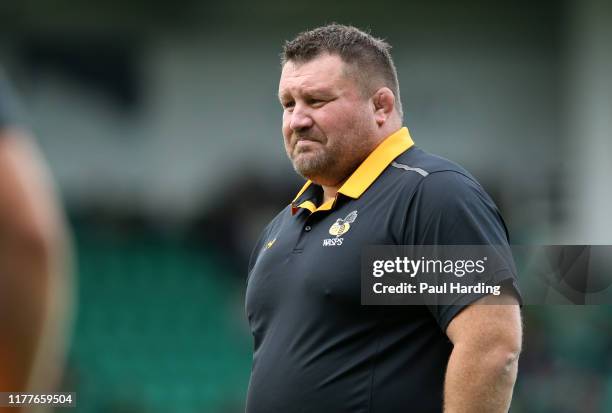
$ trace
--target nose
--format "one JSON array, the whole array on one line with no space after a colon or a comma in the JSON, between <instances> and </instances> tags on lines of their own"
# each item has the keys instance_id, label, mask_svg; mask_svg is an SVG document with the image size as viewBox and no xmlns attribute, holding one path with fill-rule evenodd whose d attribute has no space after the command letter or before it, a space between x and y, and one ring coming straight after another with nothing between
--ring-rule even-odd
<instances>
[{"instance_id":1,"label":"nose","mask_svg":"<svg viewBox=\"0 0 612 413\"><path fill-rule=\"evenodd\" d=\"M313 121L306 109L300 105L296 105L290 115L291 116L289 124L290 128L294 131L298 131L310 128L313 124Z\"/></svg>"}]
</instances>

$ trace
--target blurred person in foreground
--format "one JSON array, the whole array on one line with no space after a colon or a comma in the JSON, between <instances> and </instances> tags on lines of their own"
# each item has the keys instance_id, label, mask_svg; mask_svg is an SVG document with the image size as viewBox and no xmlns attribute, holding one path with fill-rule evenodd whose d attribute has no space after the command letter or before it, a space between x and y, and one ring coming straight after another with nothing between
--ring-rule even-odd
<instances>
[{"instance_id":1,"label":"blurred person in foreground","mask_svg":"<svg viewBox=\"0 0 612 413\"><path fill-rule=\"evenodd\" d=\"M434 306L361 306L360 257L362 246L372 244L413 245L508 245L506 227L493 201L467 171L451 162L428 153L415 146L403 122L396 70L387 43L350 26L332 24L299 34L295 39L286 43L282 55L279 97L283 110L282 132L286 151L296 171L308 180L292 202L265 228L252 254L247 282L246 312L254 339L254 357L245 410L250 413L277 412L449 412L508 412L515 382L522 337L519 295L512 272L496 272L490 281L505 286L501 295L478 294L466 305Z\"/></svg>"},{"instance_id":2,"label":"blurred person in foreground","mask_svg":"<svg viewBox=\"0 0 612 413\"><path fill-rule=\"evenodd\" d=\"M70 259L67 232L61 210L47 167L31 135L23 126L9 85L0 71L0 392L23 392L46 393L58 390L64 359L71 306ZM0 411L15 412L20 409L0 407Z\"/></svg>"}]
</instances>

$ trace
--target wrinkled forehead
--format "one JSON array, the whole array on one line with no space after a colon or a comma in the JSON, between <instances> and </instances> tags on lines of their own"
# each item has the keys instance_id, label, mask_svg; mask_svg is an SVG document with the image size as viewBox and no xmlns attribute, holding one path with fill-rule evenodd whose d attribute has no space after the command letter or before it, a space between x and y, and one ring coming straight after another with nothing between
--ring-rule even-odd
<instances>
[{"instance_id":1,"label":"wrinkled forehead","mask_svg":"<svg viewBox=\"0 0 612 413\"><path fill-rule=\"evenodd\" d=\"M312 88L331 88L342 87L347 81L347 66L338 55L323 54L304 62L290 60L284 64L279 83L279 94L293 89Z\"/></svg>"}]
</instances>

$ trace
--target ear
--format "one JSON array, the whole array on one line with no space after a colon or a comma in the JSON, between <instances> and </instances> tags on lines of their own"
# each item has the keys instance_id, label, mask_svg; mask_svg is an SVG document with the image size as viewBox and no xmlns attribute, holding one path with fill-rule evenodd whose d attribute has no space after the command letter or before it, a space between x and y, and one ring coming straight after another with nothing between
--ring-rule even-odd
<instances>
[{"instance_id":1,"label":"ear","mask_svg":"<svg viewBox=\"0 0 612 413\"><path fill-rule=\"evenodd\" d=\"M395 108L395 98L393 92L387 87L382 87L375 92L373 96L374 112L375 120L379 127L383 125L393 112Z\"/></svg>"}]
</instances>

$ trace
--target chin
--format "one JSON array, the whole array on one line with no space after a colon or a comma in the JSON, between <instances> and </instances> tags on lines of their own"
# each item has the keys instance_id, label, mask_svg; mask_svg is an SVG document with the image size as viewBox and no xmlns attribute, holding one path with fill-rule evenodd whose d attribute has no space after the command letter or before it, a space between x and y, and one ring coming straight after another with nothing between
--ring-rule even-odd
<instances>
[{"instance_id":1,"label":"chin","mask_svg":"<svg viewBox=\"0 0 612 413\"><path fill-rule=\"evenodd\" d=\"M313 181L313 183L318 175L317 171L310 168L306 168L298 166L299 165L294 165L294 169L298 174L307 179L309 179Z\"/></svg>"},{"instance_id":2,"label":"chin","mask_svg":"<svg viewBox=\"0 0 612 413\"><path fill-rule=\"evenodd\" d=\"M315 184L325 186L333 186L337 184L338 180L329 176L329 172L327 169L325 170L310 168L301 168L299 169L294 166L294 168L299 175L311 181Z\"/></svg>"},{"instance_id":3,"label":"chin","mask_svg":"<svg viewBox=\"0 0 612 413\"><path fill-rule=\"evenodd\" d=\"M320 163L315 157L309 156L299 155L296 159L292 161L293 166L296 171L302 175L309 174L315 174L320 171L321 167Z\"/></svg>"},{"instance_id":4,"label":"chin","mask_svg":"<svg viewBox=\"0 0 612 413\"><path fill-rule=\"evenodd\" d=\"M293 165L294 169L297 173L305 178L312 180L314 183L316 180L320 175L322 171L318 168L311 166L313 165L298 164L294 163Z\"/></svg>"},{"instance_id":5,"label":"chin","mask_svg":"<svg viewBox=\"0 0 612 413\"><path fill-rule=\"evenodd\" d=\"M291 161L296 172L302 176L316 183L320 184L320 180L327 181L324 177L328 176L333 169L334 162L325 155L327 154L315 153L300 153Z\"/></svg>"}]
</instances>

